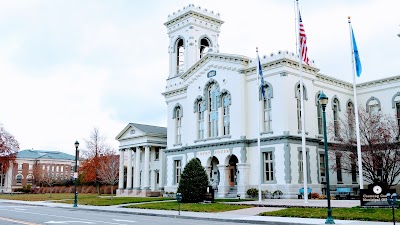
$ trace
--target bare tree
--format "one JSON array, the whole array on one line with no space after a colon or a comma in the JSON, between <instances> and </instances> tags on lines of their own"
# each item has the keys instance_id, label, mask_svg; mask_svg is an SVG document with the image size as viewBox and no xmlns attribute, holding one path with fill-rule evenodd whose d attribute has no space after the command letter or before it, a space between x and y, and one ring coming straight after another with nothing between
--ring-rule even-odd
<instances>
[{"instance_id":1,"label":"bare tree","mask_svg":"<svg viewBox=\"0 0 400 225\"><path fill-rule=\"evenodd\" d=\"M94 182L98 193L100 196L100 184L98 174L98 170L100 163L102 159L101 156L109 154L111 151L111 147L106 141L106 137L101 134L98 128L94 128L90 135L89 139L85 140L87 149L82 150L82 155L85 160L82 164L82 173L84 176L84 182Z\"/></svg>"},{"instance_id":2,"label":"bare tree","mask_svg":"<svg viewBox=\"0 0 400 225\"><path fill-rule=\"evenodd\" d=\"M380 182L389 188L399 183L400 167L400 152L399 131L399 127L397 122L392 115L384 114L380 112L369 112L364 108L360 107L358 111L360 132L360 139L362 155L361 159L362 163L364 180L370 183ZM335 152L334 157L341 157L340 165L333 165L332 168L348 173L360 173L357 169L357 147L355 125L355 118L352 112L349 112L346 118L331 123L329 127L329 133L331 137L333 151Z\"/></svg>"},{"instance_id":3,"label":"bare tree","mask_svg":"<svg viewBox=\"0 0 400 225\"><path fill-rule=\"evenodd\" d=\"M49 186L50 190L50 199L52 196L52 190L53 186L59 182L59 178L55 176L57 175L56 174L54 170L54 164L51 164L49 169L47 170L46 168L42 169L41 170L40 175L38 176L40 183L46 186Z\"/></svg>"},{"instance_id":4,"label":"bare tree","mask_svg":"<svg viewBox=\"0 0 400 225\"><path fill-rule=\"evenodd\" d=\"M12 134L11 134L4 128L2 124L0 124L0 173L2 174L6 174L8 170L13 164L15 161L17 153L19 149L19 144Z\"/></svg>"},{"instance_id":5,"label":"bare tree","mask_svg":"<svg viewBox=\"0 0 400 225\"><path fill-rule=\"evenodd\" d=\"M97 173L100 181L105 184L111 186L111 200L113 197L114 185L118 183L119 177L119 156L115 154L114 150L111 154L109 154L102 156L97 169Z\"/></svg>"}]
</instances>

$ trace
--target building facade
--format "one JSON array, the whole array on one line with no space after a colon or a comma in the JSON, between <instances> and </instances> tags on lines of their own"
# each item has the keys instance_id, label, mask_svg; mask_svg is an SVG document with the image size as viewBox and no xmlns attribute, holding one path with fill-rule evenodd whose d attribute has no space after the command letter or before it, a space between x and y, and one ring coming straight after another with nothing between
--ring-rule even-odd
<instances>
[{"instance_id":1,"label":"building facade","mask_svg":"<svg viewBox=\"0 0 400 225\"><path fill-rule=\"evenodd\" d=\"M34 150L22 150L17 153L17 156L15 161L6 174L0 175L0 192L11 192L16 189L27 185L31 185L33 186L40 183L46 183L50 182L53 184L57 182L61 182L73 179L73 170L75 163L75 156L70 155L65 153L56 151Z\"/></svg>"},{"instance_id":2,"label":"building facade","mask_svg":"<svg viewBox=\"0 0 400 225\"><path fill-rule=\"evenodd\" d=\"M257 188L260 178L262 190L274 191L280 189L286 198L297 197L299 188L304 187L301 136L301 115L305 118L307 173L307 182L314 192L325 193L325 171L321 106L317 101L322 90L329 98L329 103L326 109L328 123L335 122L353 110L353 84L322 74L313 62L308 65L302 64L303 80L303 87L300 87L298 55L287 51L281 51L260 57L265 83L261 90L258 84L257 60L250 57L224 53L220 53L218 38L223 22L218 14L191 4L168 17L166 25L169 38L169 71L166 88L162 94L165 98L168 111L166 146L162 148L163 162L158 165L162 175L162 182L157 186L167 192L176 192L180 178L180 174L188 161L198 157L209 176L210 183L217 191L217 197L244 196L249 188ZM380 111L387 114L400 115L400 75L357 85L358 104L370 111ZM358 177L351 174L332 171L330 175L332 189L339 187L351 187L357 192L359 185ZM300 88L304 89L304 116L300 112ZM258 150L257 140L259 131L261 136L261 150ZM339 158L330 163L341 163ZM261 96L264 89L266 97ZM120 141L122 150L124 145ZM121 190L126 187L120 186Z\"/></svg>"}]
</instances>

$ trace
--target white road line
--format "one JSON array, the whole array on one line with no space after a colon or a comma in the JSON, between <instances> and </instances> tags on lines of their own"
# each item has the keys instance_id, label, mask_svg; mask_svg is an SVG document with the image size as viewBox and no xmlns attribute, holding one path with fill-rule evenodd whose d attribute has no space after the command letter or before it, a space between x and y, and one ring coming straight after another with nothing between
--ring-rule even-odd
<instances>
[{"instance_id":1,"label":"white road line","mask_svg":"<svg viewBox=\"0 0 400 225\"><path fill-rule=\"evenodd\" d=\"M100 223L107 224L122 225L124 224L118 223L109 222L101 221L91 220L78 218L65 216L52 215L50 214L37 213L22 211L18 211L16 212L22 213L36 215L44 216L48 216L52 217L68 219L77 220L85 221L90 222ZM2 211L10 211L14 212L17 210L4 209L0 209Z\"/></svg>"},{"instance_id":2,"label":"white road line","mask_svg":"<svg viewBox=\"0 0 400 225\"><path fill-rule=\"evenodd\" d=\"M64 224L77 223L92 224L94 224L94 222L90 222L78 221L47 221L49 222L45 222L43 223L50 224Z\"/></svg>"},{"instance_id":3,"label":"white road line","mask_svg":"<svg viewBox=\"0 0 400 225\"><path fill-rule=\"evenodd\" d=\"M123 222L136 223L137 221L128 220L114 219L112 220L119 222Z\"/></svg>"}]
</instances>

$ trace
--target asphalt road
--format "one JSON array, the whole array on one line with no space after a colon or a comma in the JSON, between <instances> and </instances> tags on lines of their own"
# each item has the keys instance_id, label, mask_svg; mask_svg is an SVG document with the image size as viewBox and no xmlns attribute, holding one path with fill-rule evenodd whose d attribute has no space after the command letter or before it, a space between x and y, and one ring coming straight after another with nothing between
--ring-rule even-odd
<instances>
[{"instance_id":1,"label":"asphalt road","mask_svg":"<svg viewBox=\"0 0 400 225\"><path fill-rule=\"evenodd\" d=\"M71 209L55 208L39 206L28 206L5 203L0 204L0 225L16 225L20 224L29 225L55 225L59 224L84 225L94 224L117 225L165 225L169 224L182 225L190 225L194 224L199 225L208 225L211 223L214 225L224 225L239 224L243 225L243 223L222 222L176 218L162 217L154 216L132 215L120 213L102 212Z\"/></svg>"}]
</instances>

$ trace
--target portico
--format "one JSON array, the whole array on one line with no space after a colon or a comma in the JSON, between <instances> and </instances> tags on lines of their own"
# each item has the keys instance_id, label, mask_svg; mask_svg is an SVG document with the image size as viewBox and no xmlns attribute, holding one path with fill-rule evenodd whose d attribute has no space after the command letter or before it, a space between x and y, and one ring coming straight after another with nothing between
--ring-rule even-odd
<instances>
[{"instance_id":1,"label":"portico","mask_svg":"<svg viewBox=\"0 0 400 225\"><path fill-rule=\"evenodd\" d=\"M120 143L119 154L120 152L119 179L117 194L121 196L127 195L138 196L159 196L164 183L162 175L163 167L164 163L163 158L163 151L166 146L166 128L139 124L129 123L120 133L116 138Z\"/></svg>"}]
</instances>

